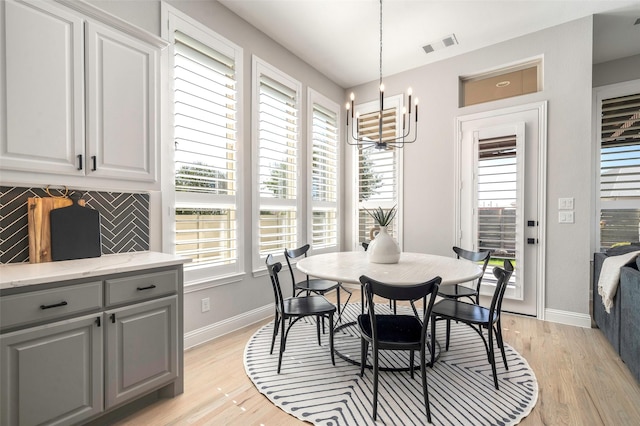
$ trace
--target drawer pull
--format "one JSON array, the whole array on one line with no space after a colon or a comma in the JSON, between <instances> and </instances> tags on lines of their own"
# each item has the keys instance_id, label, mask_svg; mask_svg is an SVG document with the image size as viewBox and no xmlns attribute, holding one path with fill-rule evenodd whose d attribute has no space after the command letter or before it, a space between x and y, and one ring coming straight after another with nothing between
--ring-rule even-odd
<instances>
[{"instance_id":1,"label":"drawer pull","mask_svg":"<svg viewBox=\"0 0 640 426\"><path fill-rule=\"evenodd\" d=\"M68 305L68 303L66 301L62 301L62 302L56 304L48 305L41 305L40 308L41 309L43 310L52 308L64 306Z\"/></svg>"},{"instance_id":2,"label":"drawer pull","mask_svg":"<svg viewBox=\"0 0 640 426\"><path fill-rule=\"evenodd\" d=\"M97 317L95 321L95 322L99 328L101 325L101 321L100 317Z\"/></svg>"},{"instance_id":3,"label":"drawer pull","mask_svg":"<svg viewBox=\"0 0 640 426\"><path fill-rule=\"evenodd\" d=\"M110 316L111 322L115 324L116 322L115 312L114 314L113 312Z\"/></svg>"},{"instance_id":4,"label":"drawer pull","mask_svg":"<svg viewBox=\"0 0 640 426\"><path fill-rule=\"evenodd\" d=\"M137 287L137 290L140 291L152 289L156 288L156 285L152 284L151 285L144 287Z\"/></svg>"}]
</instances>

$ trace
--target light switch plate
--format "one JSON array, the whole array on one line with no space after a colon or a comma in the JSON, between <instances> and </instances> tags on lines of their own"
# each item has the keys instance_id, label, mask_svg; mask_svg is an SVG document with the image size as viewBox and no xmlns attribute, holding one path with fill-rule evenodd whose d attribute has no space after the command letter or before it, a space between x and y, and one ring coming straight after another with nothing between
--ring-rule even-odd
<instances>
[{"instance_id":1,"label":"light switch plate","mask_svg":"<svg viewBox=\"0 0 640 426\"><path fill-rule=\"evenodd\" d=\"M559 223L574 223L574 211L559 211L559 214L558 219Z\"/></svg>"},{"instance_id":2,"label":"light switch plate","mask_svg":"<svg viewBox=\"0 0 640 426\"><path fill-rule=\"evenodd\" d=\"M574 198L559 198L558 201L558 208L561 210L573 210L574 206Z\"/></svg>"}]
</instances>

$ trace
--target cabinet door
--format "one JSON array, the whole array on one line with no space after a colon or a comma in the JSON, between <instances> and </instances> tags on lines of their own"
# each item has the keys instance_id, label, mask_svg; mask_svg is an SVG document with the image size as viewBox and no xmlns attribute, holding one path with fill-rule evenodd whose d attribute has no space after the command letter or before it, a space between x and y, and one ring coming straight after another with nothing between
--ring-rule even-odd
<instances>
[{"instance_id":1,"label":"cabinet door","mask_svg":"<svg viewBox=\"0 0 640 426\"><path fill-rule=\"evenodd\" d=\"M0 424L7 425L73 424L103 411L103 366L102 361L103 339L102 328L97 321L101 314L29 328L0 336L0 383L1 389Z\"/></svg>"},{"instance_id":2,"label":"cabinet door","mask_svg":"<svg viewBox=\"0 0 640 426\"><path fill-rule=\"evenodd\" d=\"M77 16L51 2L6 0L0 3L0 10L4 43L0 43L0 96L3 104L0 109L0 165L3 169L33 172L49 172L61 174L80 175L78 156L84 154L84 95L83 20Z\"/></svg>"},{"instance_id":3,"label":"cabinet door","mask_svg":"<svg viewBox=\"0 0 640 426\"><path fill-rule=\"evenodd\" d=\"M178 376L178 345L177 296L172 296L106 312L107 356L105 377L107 382L106 397L106 408L110 408L169 383Z\"/></svg>"},{"instance_id":4,"label":"cabinet door","mask_svg":"<svg viewBox=\"0 0 640 426\"><path fill-rule=\"evenodd\" d=\"M105 26L90 21L87 25L87 72L88 146L87 171L91 176L146 181L156 181L157 101L158 67L159 53L157 48Z\"/></svg>"}]
</instances>

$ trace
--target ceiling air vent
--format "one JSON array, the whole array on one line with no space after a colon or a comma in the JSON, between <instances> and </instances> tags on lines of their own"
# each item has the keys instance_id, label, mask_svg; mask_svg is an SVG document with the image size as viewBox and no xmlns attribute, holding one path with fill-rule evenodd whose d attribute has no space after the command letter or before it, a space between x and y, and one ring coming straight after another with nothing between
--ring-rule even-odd
<instances>
[{"instance_id":1,"label":"ceiling air vent","mask_svg":"<svg viewBox=\"0 0 640 426\"><path fill-rule=\"evenodd\" d=\"M458 44L455 34L451 34L446 36L441 39L431 42L424 46L423 45L423 50L428 54L437 50L448 47Z\"/></svg>"}]
</instances>

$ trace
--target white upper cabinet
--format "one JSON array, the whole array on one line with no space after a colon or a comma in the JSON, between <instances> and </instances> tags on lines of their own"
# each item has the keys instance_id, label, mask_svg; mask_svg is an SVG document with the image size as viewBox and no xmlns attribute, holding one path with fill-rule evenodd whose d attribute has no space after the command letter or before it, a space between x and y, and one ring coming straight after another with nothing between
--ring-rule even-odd
<instances>
[{"instance_id":1,"label":"white upper cabinet","mask_svg":"<svg viewBox=\"0 0 640 426\"><path fill-rule=\"evenodd\" d=\"M2 134L0 158L2 168L35 172L48 171L54 173L79 174L77 156L84 152L84 98L83 23L82 19L48 2L29 4L12 1L5 1L4 29L5 61L2 68L5 72L3 85L6 91L5 103L2 110L5 130Z\"/></svg>"},{"instance_id":2,"label":"white upper cabinet","mask_svg":"<svg viewBox=\"0 0 640 426\"><path fill-rule=\"evenodd\" d=\"M13 183L37 184L45 178L47 183L81 186L149 189L158 187L158 172L160 51L166 44L160 39L134 27L83 2L19 0L5 0L0 3L4 32L0 47L0 84L7 92L0 110L0 127L7 129L0 133L0 165L4 175L7 170Z\"/></svg>"},{"instance_id":3,"label":"white upper cabinet","mask_svg":"<svg viewBox=\"0 0 640 426\"><path fill-rule=\"evenodd\" d=\"M156 122L156 97L158 50L147 44L133 39L105 26L90 22L87 26L86 48L87 74L85 79L87 90L87 123L88 171L91 175L139 180L155 180Z\"/></svg>"}]
</instances>

